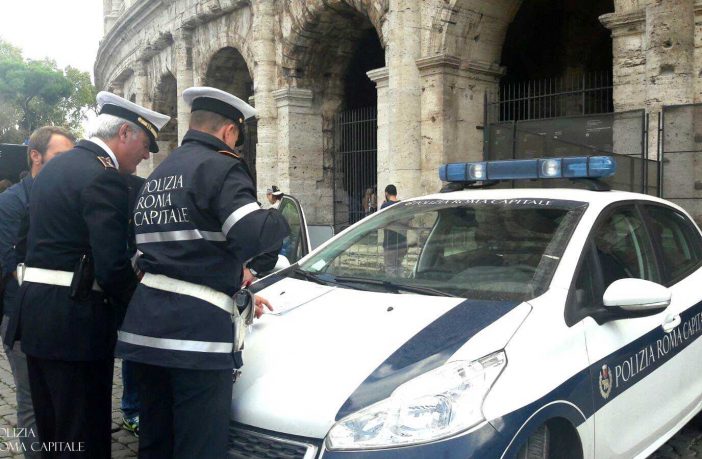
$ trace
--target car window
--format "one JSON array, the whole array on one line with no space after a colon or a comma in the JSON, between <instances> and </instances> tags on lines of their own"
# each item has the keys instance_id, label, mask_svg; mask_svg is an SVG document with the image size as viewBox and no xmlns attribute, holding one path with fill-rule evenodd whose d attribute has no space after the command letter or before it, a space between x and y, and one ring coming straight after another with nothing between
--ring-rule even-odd
<instances>
[{"instance_id":1,"label":"car window","mask_svg":"<svg viewBox=\"0 0 702 459\"><path fill-rule=\"evenodd\" d=\"M280 254L286 257L291 264L295 263L304 256L303 237L302 219L298 208L292 200L283 197L279 210L287 222L290 228L290 232L283 242Z\"/></svg>"},{"instance_id":2,"label":"car window","mask_svg":"<svg viewBox=\"0 0 702 459\"><path fill-rule=\"evenodd\" d=\"M637 278L656 282L660 281L653 254L643 223L641 219L633 206L617 208L609 217L594 230L594 242L600 269L602 273L604 290L615 281L624 278Z\"/></svg>"},{"instance_id":3,"label":"car window","mask_svg":"<svg viewBox=\"0 0 702 459\"><path fill-rule=\"evenodd\" d=\"M596 266L593 260L592 251L588 249L581 265L579 273L576 279L574 293L574 299L576 306L580 309L596 307L602 305L602 293L599 293Z\"/></svg>"},{"instance_id":4,"label":"car window","mask_svg":"<svg viewBox=\"0 0 702 459\"><path fill-rule=\"evenodd\" d=\"M651 234L654 242L660 248L665 274L665 280L667 284L676 282L699 267L702 260L702 242L699 233L684 215L670 208L650 205L644 207L650 219Z\"/></svg>"},{"instance_id":5,"label":"car window","mask_svg":"<svg viewBox=\"0 0 702 459\"><path fill-rule=\"evenodd\" d=\"M302 270L325 275L324 280L343 282L351 277L356 288L394 289L409 286L431 289L461 297L496 300L516 300L530 298L545 291L573 230L587 205L583 202L535 200L467 200L463 201L427 200L401 202L369 218L336 239L301 265Z\"/></svg>"}]
</instances>

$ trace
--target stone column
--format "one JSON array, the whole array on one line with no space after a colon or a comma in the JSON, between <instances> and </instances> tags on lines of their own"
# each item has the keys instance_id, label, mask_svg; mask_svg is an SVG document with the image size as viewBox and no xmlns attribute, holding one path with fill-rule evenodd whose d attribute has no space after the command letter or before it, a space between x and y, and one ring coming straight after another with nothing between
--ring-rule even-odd
<instances>
[{"instance_id":1,"label":"stone column","mask_svg":"<svg viewBox=\"0 0 702 459\"><path fill-rule=\"evenodd\" d=\"M192 29L181 28L176 31L174 38L176 75L177 87L177 112L178 134L178 146L186 132L187 132L190 120L190 109L185 103L182 98L182 94L185 89L193 86L193 69L192 46Z\"/></svg>"},{"instance_id":2,"label":"stone column","mask_svg":"<svg viewBox=\"0 0 702 459\"><path fill-rule=\"evenodd\" d=\"M377 192L378 202L378 209L384 198L383 192L385 185L380 185L392 183L390 174L391 164L393 160L390 154L390 145L389 114L390 102L388 98L388 91L389 73L387 67L384 67L367 72L368 78L376 84L377 96L377 180L378 188Z\"/></svg>"},{"instance_id":3,"label":"stone column","mask_svg":"<svg viewBox=\"0 0 702 459\"><path fill-rule=\"evenodd\" d=\"M644 109L646 102L646 67L645 34L646 26L645 9L638 8L627 10L622 10L601 16L600 20L603 25L611 31L613 51L613 103L615 112L621 112ZM613 123L612 145L614 153L636 156L641 155L641 120L632 117L617 115ZM657 116L652 116L649 131L655 139L657 126ZM655 140L651 145L653 149L649 148L649 153L655 156Z\"/></svg>"},{"instance_id":4,"label":"stone column","mask_svg":"<svg viewBox=\"0 0 702 459\"><path fill-rule=\"evenodd\" d=\"M477 62L462 62L457 56L440 55L420 59L416 62L422 77L421 128L422 135L421 152L421 182L422 194L438 192L441 186L437 170L441 164L451 162L478 161L483 159L484 128L484 97L487 90L495 91L503 71L499 65Z\"/></svg>"},{"instance_id":5,"label":"stone column","mask_svg":"<svg viewBox=\"0 0 702 459\"><path fill-rule=\"evenodd\" d=\"M136 62L135 75L135 86L136 102L137 104L146 108L152 108L152 100L148 92L148 62L144 60L141 60Z\"/></svg>"},{"instance_id":6,"label":"stone column","mask_svg":"<svg viewBox=\"0 0 702 459\"><path fill-rule=\"evenodd\" d=\"M388 181L377 184L379 190L383 190L388 183L396 184L400 198L408 198L422 194L420 183L421 159L420 155L421 145L421 94L420 77L416 62L421 54L419 35L421 29L420 0L391 0L388 15L388 40L386 48L389 76L387 97L389 101L388 114L389 142Z\"/></svg>"},{"instance_id":7,"label":"stone column","mask_svg":"<svg viewBox=\"0 0 702 459\"><path fill-rule=\"evenodd\" d=\"M652 122L656 120L664 105L675 105L694 103L694 36L695 32L694 17L694 0L653 0L646 8L646 106ZM693 153L673 153L666 158L663 194L667 197L702 197L702 162ZM666 128L664 141L666 151L695 151L694 130L694 110L677 110L666 117ZM688 201L680 201L698 220L702 214L702 204ZM656 129L649 129L649 140L658 143Z\"/></svg>"},{"instance_id":8,"label":"stone column","mask_svg":"<svg viewBox=\"0 0 702 459\"><path fill-rule=\"evenodd\" d=\"M321 196L317 187L318 182L323 184L323 151L322 116L318 109L313 107L313 94L311 90L295 88L285 88L272 92L277 105L278 133L278 176L273 180L284 191L297 197L303 206L309 224L332 223L332 207L331 196Z\"/></svg>"},{"instance_id":9,"label":"stone column","mask_svg":"<svg viewBox=\"0 0 702 459\"><path fill-rule=\"evenodd\" d=\"M122 2L117 0L103 0L104 29L103 35L107 33L114 25L118 19L121 13L121 6Z\"/></svg>"},{"instance_id":10,"label":"stone column","mask_svg":"<svg viewBox=\"0 0 702 459\"><path fill-rule=\"evenodd\" d=\"M275 37L271 32L275 27L275 0L261 0L253 3L254 12L253 19L253 51L256 63L253 73L254 87L254 98L256 105L258 122L257 126L256 169L259 201L265 202L265 189L273 184L280 186L279 181L277 141L278 133L276 101L273 96L276 76Z\"/></svg>"}]
</instances>

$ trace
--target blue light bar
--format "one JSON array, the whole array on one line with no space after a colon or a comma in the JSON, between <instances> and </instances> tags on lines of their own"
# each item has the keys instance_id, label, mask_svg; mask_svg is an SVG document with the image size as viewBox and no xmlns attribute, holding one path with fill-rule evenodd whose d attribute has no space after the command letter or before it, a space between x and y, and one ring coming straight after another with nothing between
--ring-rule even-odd
<instances>
[{"instance_id":1,"label":"blue light bar","mask_svg":"<svg viewBox=\"0 0 702 459\"><path fill-rule=\"evenodd\" d=\"M592 156L590 157L572 157L481 162L461 163L451 163L440 166L439 170L440 180L448 182L471 182L482 181L566 178L600 178L612 176L616 171L616 163L612 156Z\"/></svg>"}]
</instances>

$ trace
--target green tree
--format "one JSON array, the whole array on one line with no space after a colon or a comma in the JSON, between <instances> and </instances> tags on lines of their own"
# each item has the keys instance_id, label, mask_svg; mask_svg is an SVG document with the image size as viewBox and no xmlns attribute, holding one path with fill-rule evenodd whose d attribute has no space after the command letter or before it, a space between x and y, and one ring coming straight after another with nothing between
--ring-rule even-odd
<instances>
[{"instance_id":1,"label":"green tree","mask_svg":"<svg viewBox=\"0 0 702 459\"><path fill-rule=\"evenodd\" d=\"M56 63L50 60L24 60L19 49L0 39L0 125L0 142L20 142L27 138L34 129L44 125L56 125L66 127L79 136L82 134L81 124L87 111L94 108L96 91L90 80L89 74L69 66L64 70L58 69Z\"/></svg>"}]
</instances>

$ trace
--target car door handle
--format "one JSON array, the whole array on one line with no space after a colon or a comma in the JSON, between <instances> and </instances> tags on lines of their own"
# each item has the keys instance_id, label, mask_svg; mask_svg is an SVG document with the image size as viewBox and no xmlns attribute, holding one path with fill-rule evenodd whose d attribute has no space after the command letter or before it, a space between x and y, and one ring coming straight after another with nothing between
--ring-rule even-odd
<instances>
[{"instance_id":1,"label":"car door handle","mask_svg":"<svg viewBox=\"0 0 702 459\"><path fill-rule=\"evenodd\" d=\"M672 331L681 323L681 319L680 315L676 315L668 314L665 319L662 325L663 330L667 333Z\"/></svg>"}]
</instances>

